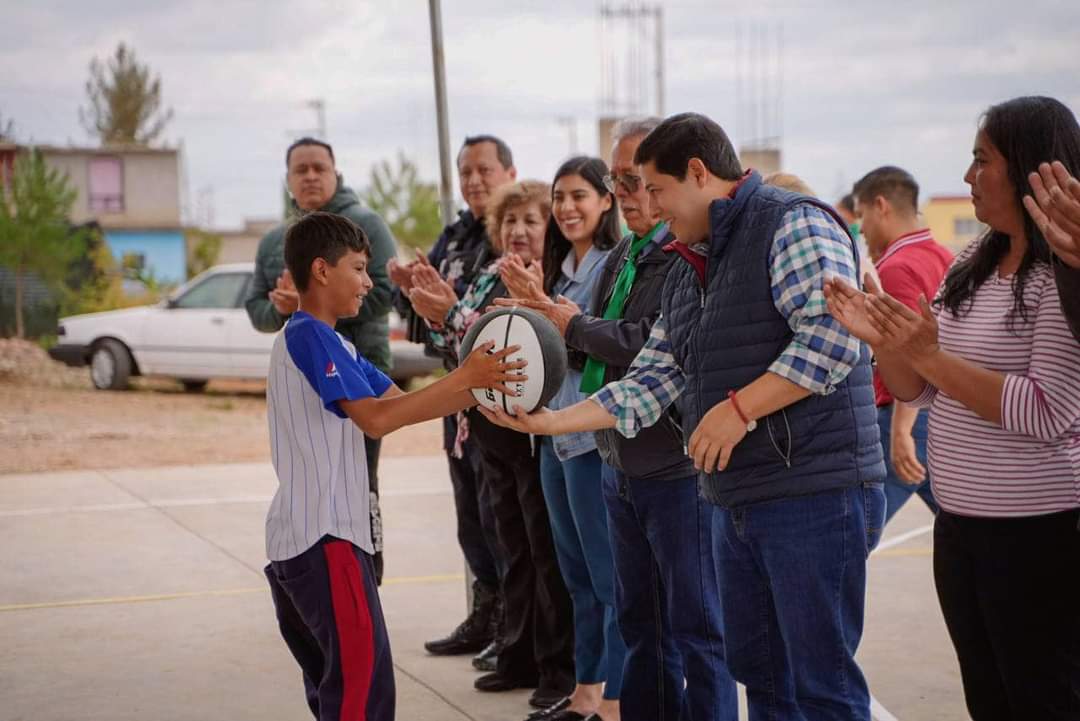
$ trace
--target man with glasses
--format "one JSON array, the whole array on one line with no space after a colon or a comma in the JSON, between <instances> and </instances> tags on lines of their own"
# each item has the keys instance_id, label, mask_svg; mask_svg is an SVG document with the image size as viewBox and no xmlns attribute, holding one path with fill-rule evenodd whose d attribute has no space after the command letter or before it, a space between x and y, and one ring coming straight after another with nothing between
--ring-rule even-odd
<instances>
[{"instance_id":1,"label":"man with glasses","mask_svg":"<svg viewBox=\"0 0 1080 721\"><path fill-rule=\"evenodd\" d=\"M609 429L596 432L597 445L605 463L603 480L616 573L616 602L620 630L627 648L620 704L623 721L689 718L737 719L736 688L724 662L719 602L711 540L712 507L698 494L696 470L682 447L682 432L673 412L630 440ZM592 394L608 383L622 378L643 347L660 312L662 289L678 256L663 249L675 239L651 203L633 156L644 137L661 123L657 118L625 121L616 127L610 174L604 178L605 185L617 198L629 233L612 252L596 285L589 315L568 303L525 303L548 316L563 332L568 345L588 354L581 391Z\"/></svg>"}]
</instances>

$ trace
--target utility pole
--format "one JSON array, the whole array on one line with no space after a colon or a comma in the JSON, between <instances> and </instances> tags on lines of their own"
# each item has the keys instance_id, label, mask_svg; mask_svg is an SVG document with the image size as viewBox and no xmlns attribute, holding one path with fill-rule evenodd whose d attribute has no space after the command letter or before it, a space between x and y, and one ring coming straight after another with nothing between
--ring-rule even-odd
<instances>
[{"instance_id":1,"label":"utility pole","mask_svg":"<svg viewBox=\"0 0 1080 721\"><path fill-rule=\"evenodd\" d=\"M312 99L306 104L315 111L317 120L317 136L319 140L327 141L327 132L325 112L325 101L322 99Z\"/></svg>"},{"instance_id":2,"label":"utility pole","mask_svg":"<svg viewBox=\"0 0 1080 721\"><path fill-rule=\"evenodd\" d=\"M655 19L655 73L657 108L657 117L665 118L664 105L665 107L664 59L663 6L658 4L654 7Z\"/></svg>"},{"instance_id":3,"label":"utility pole","mask_svg":"<svg viewBox=\"0 0 1080 721\"><path fill-rule=\"evenodd\" d=\"M576 155L578 150L577 119L573 116L557 116L558 123L567 129L568 135L569 151L571 155Z\"/></svg>"},{"instance_id":4,"label":"utility pole","mask_svg":"<svg viewBox=\"0 0 1080 721\"><path fill-rule=\"evenodd\" d=\"M443 222L448 225L454 221L454 211L452 181L452 169L450 157L444 54L443 48L440 0L429 0L431 35L436 104L436 112L440 162L440 189L442 216Z\"/></svg>"}]
</instances>

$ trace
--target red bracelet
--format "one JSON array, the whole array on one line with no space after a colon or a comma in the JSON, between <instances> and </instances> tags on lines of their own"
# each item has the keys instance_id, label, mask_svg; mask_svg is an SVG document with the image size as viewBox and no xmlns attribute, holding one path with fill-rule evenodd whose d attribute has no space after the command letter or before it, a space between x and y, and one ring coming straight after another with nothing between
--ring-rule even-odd
<instances>
[{"instance_id":1,"label":"red bracelet","mask_svg":"<svg viewBox=\"0 0 1080 721\"><path fill-rule=\"evenodd\" d=\"M749 426L751 422L745 415L740 408L736 399L736 390L729 390L728 394L728 398L731 402L733 407L741 420L745 425Z\"/></svg>"}]
</instances>

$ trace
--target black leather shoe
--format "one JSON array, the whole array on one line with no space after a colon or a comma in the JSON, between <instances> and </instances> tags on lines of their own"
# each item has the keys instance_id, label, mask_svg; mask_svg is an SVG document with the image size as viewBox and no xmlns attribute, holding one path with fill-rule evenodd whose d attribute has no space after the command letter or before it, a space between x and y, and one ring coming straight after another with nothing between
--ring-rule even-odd
<instances>
[{"instance_id":1,"label":"black leather shoe","mask_svg":"<svg viewBox=\"0 0 1080 721\"><path fill-rule=\"evenodd\" d=\"M541 704L549 701L555 692L550 692L546 689L538 689L529 699L529 704L540 709L533 712L526 717L526 721L546 721L559 712L567 708L571 701L569 696L562 696L550 702L550 705L542 706ZM540 697L541 692L547 695Z\"/></svg>"},{"instance_id":2,"label":"black leather shoe","mask_svg":"<svg viewBox=\"0 0 1080 721\"><path fill-rule=\"evenodd\" d=\"M476 654L485 649L493 640L491 616L496 610L497 593L475 582L473 589L473 608L468 617L446 637L426 642L423 647L433 655L453 655Z\"/></svg>"},{"instance_id":3,"label":"black leather shoe","mask_svg":"<svg viewBox=\"0 0 1080 721\"><path fill-rule=\"evenodd\" d=\"M599 715L594 713L587 715L583 715L577 712L568 710L564 710L544 718L544 721L602 721Z\"/></svg>"},{"instance_id":4,"label":"black leather shoe","mask_svg":"<svg viewBox=\"0 0 1080 721\"><path fill-rule=\"evenodd\" d=\"M477 678L474 683L474 688L479 691L486 692L500 692L523 688L528 688L534 686L535 684L499 675L498 673L489 673Z\"/></svg>"},{"instance_id":5,"label":"black leather shoe","mask_svg":"<svg viewBox=\"0 0 1080 721\"><path fill-rule=\"evenodd\" d=\"M493 672L497 669L498 655L502 648L501 640L497 638L472 659L472 665L476 670L486 672Z\"/></svg>"}]
</instances>

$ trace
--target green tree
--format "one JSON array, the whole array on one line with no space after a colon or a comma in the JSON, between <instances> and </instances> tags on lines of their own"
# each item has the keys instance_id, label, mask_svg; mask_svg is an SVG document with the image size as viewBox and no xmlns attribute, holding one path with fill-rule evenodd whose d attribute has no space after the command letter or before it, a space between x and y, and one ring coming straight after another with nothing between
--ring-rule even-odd
<instances>
[{"instance_id":1,"label":"green tree","mask_svg":"<svg viewBox=\"0 0 1080 721\"><path fill-rule=\"evenodd\" d=\"M208 269L217 263L223 240L221 236L210 232L195 228L189 228L184 231L187 251L187 275L189 279Z\"/></svg>"},{"instance_id":2,"label":"green tree","mask_svg":"<svg viewBox=\"0 0 1080 721\"><path fill-rule=\"evenodd\" d=\"M15 142L15 136L14 123L10 117L5 119L1 114L0 116L0 142Z\"/></svg>"},{"instance_id":3,"label":"green tree","mask_svg":"<svg viewBox=\"0 0 1080 721\"><path fill-rule=\"evenodd\" d=\"M107 64L94 57L90 64L90 77L85 86L89 104L88 108L79 108L80 120L89 133L99 138L102 145L117 144L149 145L159 136L173 116L172 109L161 110L161 76L152 76L149 67L138 63L134 52L121 42Z\"/></svg>"},{"instance_id":4,"label":"green tree","mask_svg":"<svg viewBox=\"0 0 1080 721\"><path fill-rule=\"evenodd\" d=\"M436 184L419 181L416 165L399 150L395 165L388 160L381 161L372 168L370 185L364 193L364 202L386 221L398 242L412 248L428 248L442 231L438 190Z\"/></svg>"},{"instance_id":5,"label":"green tree","mask_svg":"<svg viewBox=\"0 0 1080 721\"><path fill-rule=\"evenodd\" d=\"M65 294L64 281L73 261L86 251L85 231L70 228L67 218L76 195L65 174L47 167L40 151L33 150L16 158L10 186L0 185L0 262L13 272L15 279L14 307L16 323L16 336L25 337L25 323L23 303L25 274L33 272L61 296Z\"/></svg>"}]
</instances>

